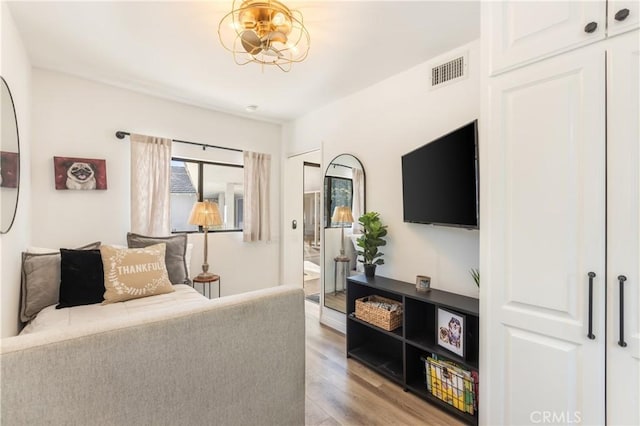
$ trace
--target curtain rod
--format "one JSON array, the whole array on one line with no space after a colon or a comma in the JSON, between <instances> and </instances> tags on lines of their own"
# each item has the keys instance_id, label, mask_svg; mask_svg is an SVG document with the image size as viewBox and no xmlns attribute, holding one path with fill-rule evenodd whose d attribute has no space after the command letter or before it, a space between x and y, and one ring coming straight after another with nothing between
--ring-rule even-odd
<instances>
[{"instance_id":1,"label":"curtain rod","mask_svg":"<svg viewBox=\"0 0 640 426\"><path fill-rule=\"evenodd\" d=\"M243 152L243 150L239 149L232 148L213 145L195 142L172 139L173 142L192 145L201 146L204 151L207 148L212 148L232 151L239 152ZM125 136L130 136L130 132L120 131L116 131L115 136L119 139L124 139Z\"/></svg>"}]
</instances>

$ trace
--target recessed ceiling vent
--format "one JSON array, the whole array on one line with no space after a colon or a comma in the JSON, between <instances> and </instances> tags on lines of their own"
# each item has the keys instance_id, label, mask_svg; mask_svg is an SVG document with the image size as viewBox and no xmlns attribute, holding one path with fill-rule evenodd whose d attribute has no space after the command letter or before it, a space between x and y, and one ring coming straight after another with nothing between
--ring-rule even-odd
<instances>
[{"instance_id":1,"label":"recessed ceiling vent","mask_svg":"<svg viewBox=\"0 0 640 426\"><path fill-rule=\"evenodd\" d=\"M431 88L437 88L465 78L467 75L467 68L468 56L465 52L465 54L438 65L434 66L431 70Z\"/></svg>"}]
</instances>

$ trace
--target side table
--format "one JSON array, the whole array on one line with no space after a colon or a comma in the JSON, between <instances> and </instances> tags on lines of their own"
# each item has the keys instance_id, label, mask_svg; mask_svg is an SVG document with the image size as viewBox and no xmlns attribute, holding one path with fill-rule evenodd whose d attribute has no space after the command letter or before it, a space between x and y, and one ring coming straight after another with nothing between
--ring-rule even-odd
<instances>
[{"instance_id":1,"label":"side table","mask_svg":"<svg viewBox=\"0 0 640 426\"><path fill-rule=\"evenodd\" d=\"M196 277L192 279L194 288L196 283L200 283L203 287L203 295L206 296L206 291L205 284L209 285L208 286L208 298L211 299L211 284L218 281L218 299L221 295L221 277L214 274L208 277Z\"/></svg>"}]
</instances>

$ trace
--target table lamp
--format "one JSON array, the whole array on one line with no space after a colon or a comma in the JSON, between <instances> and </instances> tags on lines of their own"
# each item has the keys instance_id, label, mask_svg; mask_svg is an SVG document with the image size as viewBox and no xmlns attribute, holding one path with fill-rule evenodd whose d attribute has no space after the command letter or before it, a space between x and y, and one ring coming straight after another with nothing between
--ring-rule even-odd
<instances>
[{"instance_id":1,"label":"table lamp","mask_svg":"<svg viewBox=\"0 0 640 426\"><path fill-rule=\"evenodd\" d=\"M346 206L337 206L334 210L332 217L332 223L340 224L341 230L341 244L340 255L335 259L345 260L349 260L349 257L345 255L344 242L344 224L352 224L354 220L351 209Z\"/></svg>"},{"instance_id":2,"label":"table lamp","mask_svg":"<svg viewBox=\"0 0 640 426\"><path fill-rule=\"evenodd\" d=\"M200 279L210 279L214 274L208 272L209 267L208 260L208 231L210 227L220 225L222 224L222 222L217 203L206 201L201 202L196 202L193 207L189 219L189 224L200 226L202 226L204 230L204 262L202 266L202 272L195 278Z\"/></svg>"}]
</instances>

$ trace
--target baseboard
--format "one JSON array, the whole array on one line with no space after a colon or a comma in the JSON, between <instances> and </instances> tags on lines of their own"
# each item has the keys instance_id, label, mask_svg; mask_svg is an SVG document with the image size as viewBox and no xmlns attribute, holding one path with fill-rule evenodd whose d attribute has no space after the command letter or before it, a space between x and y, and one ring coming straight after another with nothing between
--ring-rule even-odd
<instances>
[{"instance_id":1,"label":"baseboard","mask_svg":"<svg viewBox=\"0 0 640 426\"><path fill-rule=\"evenodd\" d=\"M321 306L320 309L320 323L333 329L343 334L346 334L346 314Z\"/></svg>"}]
</instances>

